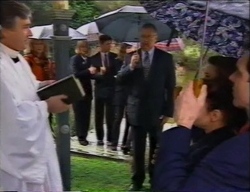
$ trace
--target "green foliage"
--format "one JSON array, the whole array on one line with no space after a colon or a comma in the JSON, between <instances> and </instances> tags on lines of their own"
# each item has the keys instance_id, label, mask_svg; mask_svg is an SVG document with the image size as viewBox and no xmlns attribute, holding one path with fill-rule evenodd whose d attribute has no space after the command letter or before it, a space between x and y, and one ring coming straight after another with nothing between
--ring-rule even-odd
<instances>
[{"instance_id":1,"label":"green foliage","mask_svg":"<svg viewBox=\"0 0 250 192\"><path fill-rule=\"evenodd\" d=\"M194 41L191 39L187 39L183 37L182 39L183 39L185 45L185 49L183 51L177 52L172 53L174 57L175 62L181 62L188 68L192 70L197 70L199 64L201 49L201 44ZM211 50L208 50L207 55L206 53L206 58L216 54L218 54ZM203 50L206 51L206 48Z\"/></svg>"},{"instance_id":2,"label":"green foliage","mask_svg":"<svg viewBox=\"0 0 250 192\"><path fill-rule=\"evenodd\" d=\"M75 13L72 19L71 27L75 28L75 29L86 23L93 21L94 18L99 16L100 15L100 11L99 10L92 1L85 1L73 0L69 0L69 4L71 9L75 11Z\"/></svg>"},{"instance_id":3,"label":"green foliage","mask_svg":"<svg viewBox=\"0 0 250 192\"><path fill-rule=\"evenodd\" d=\"M35 1L23 0L19 2L23 2L24 3L31 8L32 12L33 21L32 24L35 25L45 25L50 24L52 23L52 19L50 14L48 14L52 8L52 1L45 1L39 0L41 1Z\"/></svg>"},{"instance_id":4,"label":"green foliage","mask_svg":"<svg viewBox=\"0 0 250 192\"><path fill-rule=\"evenodd\" d=\"M99 16L100 14L99 8L97 8L93 1L88 1L80 0L82 1L76 0L69 0L70 9L74 10L76 12L75 13L72 19L71 27L76 28L77 28L86 23L89 22L93 21L94 18ZM52 22L51 11L53 11L52 5L53 1L45 1L39 0L41 1L33 1L23 0L20 2L22 2L29 6L31 9L33 13L33 25L44 25L51 24Z\"/></svg>"},{"instance_id":5,"label":"green foliage","mask_svg":"<svg viewBox=\"0 0 250 192\"><path fill-rule=\"evenodd\" d=\"M112 1L93 1L93 2L97 8L102 12L100 13L104 13L115 10L127 5L140 5L139 1L135 0L124 1L118 0L114 1L114 0Z\"/></svg>"}]
</instances>

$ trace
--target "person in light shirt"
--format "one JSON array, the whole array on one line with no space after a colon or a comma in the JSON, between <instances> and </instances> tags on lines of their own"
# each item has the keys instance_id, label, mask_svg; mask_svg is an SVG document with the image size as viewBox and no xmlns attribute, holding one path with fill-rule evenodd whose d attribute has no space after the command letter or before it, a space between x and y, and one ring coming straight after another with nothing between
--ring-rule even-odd
<instances>
[{"instance_id":1,"label":"person in light shirt","mask_svg":"<svg viewBox=\"0 0 250 192\"><path fill-rule=\"evenodd\" d=\"M0 85L1 89L0 94L0 163L0 185L3 191L15 191L22 192L30 191L34 192L51 191L63 191L61 178L56 151L48 120L49 113L59 113L67 111L70 106L63 103L62 99L67 98L61 95L52 97L47 100L42 101L38 98L37 93L38 88L51 83L53 81L47 81L41 82L37 81L30 68L27 62L19 52L24 50L29 38L32 34L30 30L31 20L31 11L27 6L19 2L10 0L11 1L1 1L0 9L0 23L1 27L0 36Z\"/></svg>"}]
</instances>

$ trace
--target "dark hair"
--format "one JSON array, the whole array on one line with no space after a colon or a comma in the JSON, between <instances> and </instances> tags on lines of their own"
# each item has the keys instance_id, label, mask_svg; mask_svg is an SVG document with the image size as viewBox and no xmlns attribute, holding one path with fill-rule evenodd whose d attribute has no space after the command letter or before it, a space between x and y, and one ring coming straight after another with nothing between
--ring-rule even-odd
<instances>
[{"instance_id":1,"label":"dark hair","mask_svg":"<svg viewBox=\"0 0 250 192\"><path fill-rule=\"evenodd\" d=\"M31 11L29 7L28 7L24 4L17 1L9 0L4 0L0 2L0 25L4 28L10 29L15 27L16 21L17 18L26 19L31 18Z\"/></svg>"},{"instance_id":2,"label":"dark hair","mask_svg":"<svg viewBox=\"0 0 250 192\"><path fill-rule=\"evenodd\" d=\"M150 23L145 23L142 27L142 29L151 29L155 31L156 33L157 31L157 30L154 24Z\"/></svg>"},{"instance_id":3,"label":"dark hair","mask_svg":"<svg viewBox=\"0 0 250 192\"><path fill-rule=\"evenodd\" d=\"M247 121L247 114L245 110L246 109L241 109L234 106L233 104L234 96L233 98L232 88L233 87L228 84L222 84L218 87L218 82L215 80L209 80L211 81L207 81L203 82L207 85L207 108L209 111L216 110L216 109L222 111L224 115L225 119L226 126L233 128L236 130L240 129Z\"/></svg>"},{"instance_id":4,"label":"dark hair","mask_svg":"<svg viewBox=\"0 0 250 192\"><path fill-rule=\"evenodd\" d=\"M112 41L112 38L110 36L106 35L100 35L99 38L99 42L102 44L106 42L107 41Z\"/></svg>"},{"instance_id":5,"label":"dark hair","mask_svg":"<svg viewBox=\"0 0 250 192\"><path fill-rule=\"evenodd\" d=\"M237 66L236 66L238 58L228 57L221 56L217 55L219 56L213 56L208 58L208 63L216 67L217 71L217 77L221 80L228 80L229 76L237 70Z\"/></svg>"}]
</instances>

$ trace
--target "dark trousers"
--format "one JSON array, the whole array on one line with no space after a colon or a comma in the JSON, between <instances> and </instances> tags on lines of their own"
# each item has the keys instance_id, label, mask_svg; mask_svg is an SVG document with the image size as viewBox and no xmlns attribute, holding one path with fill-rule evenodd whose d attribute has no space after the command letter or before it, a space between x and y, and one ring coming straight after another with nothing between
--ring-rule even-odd
<instances>
[{"instance_id":1,"label":"dark trousers","mask_svg":"<svg viewBox=\"0 0 250 192\"><path fill-rule=\"evenodd\" d=\"M114 108L114 118L112 132L112 144L113 146L117 146L118 144L120 133L120 125L122 120L124 116L125 109L125 105L115 105ZM125 145L126 141L124 141L125 140L127 140L127 135L126 130L128 133L129 127L130 126L127 120L127 118L126 117L126 122L125 133L124 133L126 138L123 138L123 142L123 145Z\"/></svg>"},{"instance_id":2,"label":"dark trousers","mask_svg":"<svg viewBox=\"0 0 250 192\"><path fill-rule=\"evenodd\" d=\"M159 127L153 127L147 128L140 126L132 126L133 136L132 143L133 141L133 159L132 168L133 174L132 179L132 183L136 185L141 186L143 183L145 179L145 155L146 143L147 133L149 136L149 142L150 146L149 150L148 169L150 180L150 185L153 177L153 171L154 167L152 163L154 152L157 146L158 136L160 129Z\"/></svg>"},{"instance_id":3,"label":"dark trousers","mask_svg":"<svg viewBox=\"0 0 250 192\"><path fill-rule=\"evenodd\" d=\"M95 124L97 140L99 141L103 141L104 137L104 126L103 128L104 114L105 114L107 129L107 140L108 142L112 142L112 128L114 116L114 112L113 107L114 109L112 102L112 98L95 98Z\"/></svg>"},{"instance_id":4,"label":"dark trousers","mask_svg":"<svg viewBox=\"0 0 250 192\"><path fill-rule=\"evenodd\" d=\"M125 129L122 142L122 146L130 148L131 147L132 137L132 130L131 126L128 121L127 114L126 115L126 120Z\"/></svg>"},{"instance_id":5,"label":"dark trousers","mask_svg":"<svg viewBox=\"0 0 250 192\"><path fill-rule=\"evenodd\" d=\"M89 98L84 98L86 99L77 102L73 104L74 115L75 117L75 122L76 134L80 142L86 140L88 133L88 132L90 125L91 107L91 99Z\"/></svg>"}]
</instances>

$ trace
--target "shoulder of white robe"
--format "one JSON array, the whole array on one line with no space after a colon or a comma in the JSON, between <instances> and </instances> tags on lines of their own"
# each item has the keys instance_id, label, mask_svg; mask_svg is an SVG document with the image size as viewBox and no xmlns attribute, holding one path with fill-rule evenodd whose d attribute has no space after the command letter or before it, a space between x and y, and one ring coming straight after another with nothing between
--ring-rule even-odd
<instances>
[{"instance_id":1,"label":"shoulder of white robe","mask_svg":"<svg viewBox=\"0 0 250 192\"><path fill-rule=\"evenodd\" d=\"M25 69L26 69L35 85L36 85L37 89L39 88L41 82L37 80L30 67L28 63L22 55L19 55L20 62L21 61L24 65Z\"/></svg>"}]
</instances>

